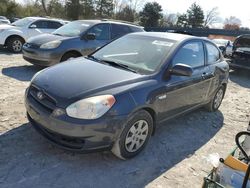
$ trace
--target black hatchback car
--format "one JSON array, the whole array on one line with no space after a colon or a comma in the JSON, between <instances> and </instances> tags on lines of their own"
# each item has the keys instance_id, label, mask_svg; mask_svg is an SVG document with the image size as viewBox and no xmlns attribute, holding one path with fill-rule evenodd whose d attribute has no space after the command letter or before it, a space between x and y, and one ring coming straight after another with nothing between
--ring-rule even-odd
<instances>
[{"instance_id":1,"label":"black hatchback car","mask_svg":"<svg viewBox=\"0 0 250 188\"><path fill-rule=\"evenodd\" d=\"M218 109L223 99L226 90L229 72L229 67L217 46L208 40L180 34L143 32L129 34L112 42L88 56L68 61L43 70L35 75L26 91L25 102L29 120L36 129L40 133L53 143L61 147L74 151L89 152L87 151L110 149L117 156L123 159L131 158L138 154L144 147L157 126L157 122L161 122L205 105L210 112Z\"/></svg>"},{"instance_id":2,"label":"black hatchback car","mask_svg":"<svg viewBox=\"0 0 250 188\"><path fill-rule=\"evenodd\" d=\"M232 54L230 66L233 69L243 69L250 70L250 35L242 35L238 37L234 40Z\"/></svg>"},{"instance_id":3,"label":"black hatchback car","mask_svg":"<svg viewBox=\"0 0 250 188\"><path fill-rule=\"evenodd\" d=\"M78 20L69 23L58 29L51 34L45 34L30 38L23 46L23 58L29 62L35 65L44 66L50 66L60 62L68 60L68 59L87 55L94 51L98 48L103 46L111 41L124 35L128 33L136 32L140 32L144 31L143 27L129 23L125 23L116 21L106 20Z\"/></svg>"}]
</instances>

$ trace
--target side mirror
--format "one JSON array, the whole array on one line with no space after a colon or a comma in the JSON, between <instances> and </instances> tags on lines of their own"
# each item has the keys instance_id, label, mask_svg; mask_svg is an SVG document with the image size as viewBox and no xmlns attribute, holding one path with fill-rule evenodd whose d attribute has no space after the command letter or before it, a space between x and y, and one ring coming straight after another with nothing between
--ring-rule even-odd
<instances>
[{"instance_id":1,"label":"side mirror","mask_svg":"<svg viewBox=\"0 0 250 188\"><path fill-rule=\"evenodd\" d=\"M31 24L29 28L37 28L37 25L33 24L32 25Z\"/></svg>"},{"instance_id":2,"label":"side mirror","mask_svg":"<svg viewBox=\"0 0 250 188\"><path fill-rule=\"evenodd\" d=\"M170 71L170 72L172 75L187 76L191 76L193 72L193 69L188 65L179 63L177 64L173 67L172 68Z\"/></svg>"},{"instance_id":3,"label":"side mirror","mask_svg":"<svg viewBox=\"0 0 250 188\"><path fill-rule=\"evenodd\" d=\"M88 33L83 37L87 40L95 40L96 39L96 35L93 33Z\"/></svg>"}]
</instances>

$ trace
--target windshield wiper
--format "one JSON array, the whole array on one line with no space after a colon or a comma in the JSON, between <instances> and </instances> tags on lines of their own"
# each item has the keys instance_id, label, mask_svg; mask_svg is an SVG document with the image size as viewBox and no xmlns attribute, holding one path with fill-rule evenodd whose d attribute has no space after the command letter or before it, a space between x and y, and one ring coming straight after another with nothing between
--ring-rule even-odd
<instances>
[{"instance_id":1,"label":"windshield wiper","mask_svg":"<svg viewBox=\"0 0 250 188\"><path fill-rule=\"evenodd\" d=\"M87 55L85 58L96 61L96 62L100 62L100 59L97 58L92 55Z\"/></svg>"},{"instance_id":2,"label":"windshield wiper","mask_svg":"<svg viewBox=\"0 0 250 188\"><path fill-rule=\"evenodd\" d=\"M56 33L52 33L55 35L61 36L63 35Z\"/></svg>"},{"instance_id":3,"label":"windshield wiper","mask_svg":"<svg viewBox=\"0 0 250 188\"><path fill-rule=\"evenodd\" d=\"M102 60L104 59L100 60L100 62L103 62L109 64L113 66L119 67L132 72L137 73L139 73L137 71L133 69L126 65L112 61L108 60Z\"/></svg>"}]
</instances>

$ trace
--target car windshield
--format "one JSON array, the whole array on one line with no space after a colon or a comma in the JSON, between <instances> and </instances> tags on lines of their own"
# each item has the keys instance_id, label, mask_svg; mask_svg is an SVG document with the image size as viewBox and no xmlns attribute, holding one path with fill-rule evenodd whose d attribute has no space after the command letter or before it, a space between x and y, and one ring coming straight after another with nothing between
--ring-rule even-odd
<instances>
[{"instance_id":1,"label":"car windshield","mask_svg":"<svg viewBox=\"0 0 250 188\"><path fill-rule=\"evenodd\" d=\"M85 31L91 26L88 22L80 21L73 21L75 22L71 22L61 27L55 31L54 30L53 34L58 35L71 37L80 36L81 33Z\"/></svg>"},{"instance_id":2,"label":"car windshield","mask_svg":"<svg viewBox=\"0 0 250 188\"><path fill-rule=\"evenodd\" d=\"M120 64L134 70L135 71L142 74L150 74L156 71L156 69L160 66L172 47L175 43L177 42L173 40L154 37L134 35L128 35L114 41L90 56L100 61L113 62Z\"/></svg>"},{"instance_id":3,"label":"car windshield","mask_svg":"<svg viewBox=\"0 0 250 188\"><path fill-rule=\"evenodd\" d=\"M35 20L32 18L22 18L24 19L20 19L12 23L11 25L21 27L25 26L29 24L33 21Z\"/></svg>"}]
</instances>

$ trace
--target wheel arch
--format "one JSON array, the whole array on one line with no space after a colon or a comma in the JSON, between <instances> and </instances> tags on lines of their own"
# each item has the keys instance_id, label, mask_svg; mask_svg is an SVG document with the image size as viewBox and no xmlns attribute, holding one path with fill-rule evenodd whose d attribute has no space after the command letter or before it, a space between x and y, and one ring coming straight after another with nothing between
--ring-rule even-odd
<instances>
[{"instance_id":1,"label":"wheel arch","mask_svg":"<svg viewBox=\"0 0 250 188\"><path fill-rule=\"evenodd\" d=\"M74 54L80 57L81 56L83 55L78 51L76 50L68 50L70 51L66 51L61 57L60 61L62 61L63 57L67 55L68 54Z\"/></svg>"},{"instance_id":2,"label":"wheel arch","mask_svg":"<svg viewBox=\"0 0 250 188\"><path fill-rule=\"evenodd\" d=\"M12 38L17 37L22 39L24 43L26 42L24 38L24 37L21 36L16 34L11 34L13 35L8 36L5 41L4 45L7 45L7 41L11 39Z\"/></svg>"},{"instance_id":3,"label":"wheel arch","mask_svg":"<svg viewBox=\"0 0 250 188\"><path fill-rule=\"evenodd\" d=\"M157 117L156 119L156 113L154 109L150 107L142 107L136 110L137 111L144 110L148 112L151 116L153 120L153 128L152 135L154 135L156 128L156 124L157 120L156 122Z\"/></svg>"}]
</instances>

